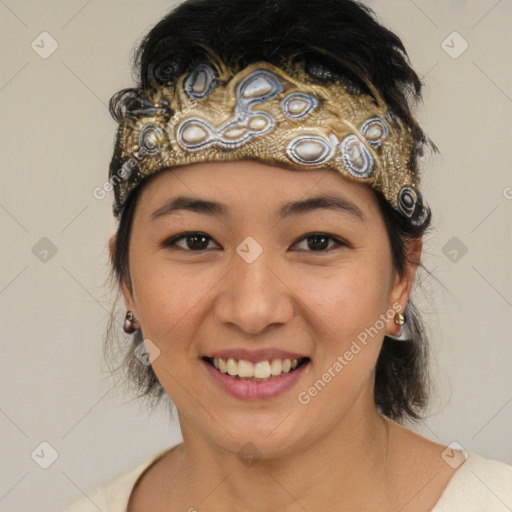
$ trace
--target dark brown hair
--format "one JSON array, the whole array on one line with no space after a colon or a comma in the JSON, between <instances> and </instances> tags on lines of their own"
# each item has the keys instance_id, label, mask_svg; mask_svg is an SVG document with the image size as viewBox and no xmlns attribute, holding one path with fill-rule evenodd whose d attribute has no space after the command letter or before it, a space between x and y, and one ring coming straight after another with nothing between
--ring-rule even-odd
<instances>
[{"instance_id":1,"label":"dark brown hair","mask_svg":"<svg viewBox=\"0 0 512 512\"><path fill-rule=\"evenodd\" d=\"M165 83L170 83L197 63L207 61L214 65L217 58L234 65L242 67L261 60L277 65L295 58L304 63L309 74L321 84L340 79L356 93L371 94L364 80L370 80L387 102L389 110L410 128L416 143L410 164L416 170L416 158L426 145L436 149L415 121L410 107L421 99L422 82L409 64L405 48L397 36L379 23L371 9L353 0L267 0L254 0L248 3L237 0L188 0L174 9L150 30L135 52L133 69L137 77L139 90L144 91ZM376 365L375 402L379 411L393 420L419 420L427 405L429 391L428 339L419 314L410 297L405 312L409 337L407 341L392 340L386 336ZM381 193L371 189L376 196L387 230L394 268L402 276L407 262L406 241L424 236L430 226L430 211L426 221L419 228L391 207ZM140 328L122 350L123 360L118 369L123 369L128 377L124 382L134 385L139 397L145 397L153 407L166 395L151 366L142 365L133 350L144 340ZM132 221L140 192L152 175L129 195L119 222L110 279L119 292L121 282L132 290L128 254ZM119 324L113 311L107 330L104 348L105 357L112 355L112 343L119 331ZM110 105L111 113L115 118L128 88L113 95Z\"/></svg>"}]
</instances>

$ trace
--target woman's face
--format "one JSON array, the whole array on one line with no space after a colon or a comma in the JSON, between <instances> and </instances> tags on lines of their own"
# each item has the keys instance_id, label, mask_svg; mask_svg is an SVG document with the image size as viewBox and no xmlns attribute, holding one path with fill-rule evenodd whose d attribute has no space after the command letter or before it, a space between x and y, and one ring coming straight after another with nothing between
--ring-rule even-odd
<instances>
[{"instance_id":1,"label":"woman's face","mask_svg":"<svg viewBox=\"0 0 512 512\"><path fill-rule=\"evenodd\" d=\"M158 173L142 190L134 216L129 248L129 262L133 288L132 295L123 287L126 306L138 317L155 373L178 410L184 437L198 436L234 453L250 442L268 457L285 454L332 432L345 418L359 421L375 411L373 394L374 370L384 335L397 333L394 315L405 308L414 270L411 266L401 279L393 271L389 241L377 202L370 189L329 170L291 170L251 161L236 162L195 164ZM252 370L278 372L288 360L307 358L295 371L261 382L245 382L216 370L205 358L219 354L232 357L231 371L252 371L249 364L232 365L240 358L253 363ZM165 206L182 195L193 201L208 201L222 206L207 205L171 210ZM303 202L327 194L332 200L319 208Z\"/></svg>"}]
</instances>

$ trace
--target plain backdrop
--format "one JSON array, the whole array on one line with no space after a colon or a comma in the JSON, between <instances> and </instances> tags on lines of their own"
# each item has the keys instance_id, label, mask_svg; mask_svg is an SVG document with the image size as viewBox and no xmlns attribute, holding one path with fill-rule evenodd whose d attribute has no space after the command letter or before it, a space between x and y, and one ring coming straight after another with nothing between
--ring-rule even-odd
<instances>
[{"instance_id":1,"label":"plain backdrop","mask_svg":"<svg viewBox=\"0 0 512 512\"><path fill-rule=\"evenodd\" d=\"M92 191L106 182L116 126L107 110L108 100L116 90L131 86L130 56L135 43L175 4L167 0L0 1L1 64L0 71L1 166L0 209L0 309L2 332L0 419L1 436L0 511L61 511L89 489L182 439L177 421L169 418L165 408L150 414L113 382L102 359L102 341L113 297L104 285L108 267L107 240L116 227L111 211L112 195L96 200ZM383 22L403 39L412 63L425 82L424 102L417 110L418 119L442 152L423 174L423 193L432 209L434 229L425 241L424 264L434 276L422 273L422 291L416 299L428 326L434 357L432 369L437 385L429 419L417 430L444 445L456 441L468 450L512 464L512 299L511 48L512 3L507 0L367 1ZM41 450L57 458L46 470L37 458Z\"/></svg>"}]
</instances>

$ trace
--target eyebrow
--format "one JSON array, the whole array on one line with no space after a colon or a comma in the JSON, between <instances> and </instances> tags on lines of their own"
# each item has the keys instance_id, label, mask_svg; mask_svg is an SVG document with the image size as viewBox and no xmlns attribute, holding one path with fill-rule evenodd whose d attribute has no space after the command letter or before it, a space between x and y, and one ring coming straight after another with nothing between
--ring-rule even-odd
<instances>
[{"instance_id":1,"label":"eyebrow","mask_svg":"<svg viewBox=\"0 0 512 512\"><path fill-rule=\"evenodd\" d=\"M278 219L306 214L318 210L324 209L333 210L347 214L362 221L367 220L360 208L345 198L329 194L323 194L298 201L283 204L277 214ZM229 217L229 209L226 205L210 200L199 199L186 196L178 196L169 200L151 214L149 220L151 222L157 219L174 213L180 211L189 211L212 216L223 217Z\"/></svg>"}]
</instances>

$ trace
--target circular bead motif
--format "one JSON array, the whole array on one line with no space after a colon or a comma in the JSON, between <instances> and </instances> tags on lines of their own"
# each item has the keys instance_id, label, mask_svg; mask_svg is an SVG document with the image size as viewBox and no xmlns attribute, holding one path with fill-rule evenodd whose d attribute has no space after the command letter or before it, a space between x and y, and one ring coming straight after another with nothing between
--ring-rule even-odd
<instances>
[{"instance_id":1,"label":"circular bead motif","mask_svg":"<svg viewBox=\"0 0 512 512\"><path fill-rule=\"evenodd\" d=\"M369 144L373 147L378 148L381 144L388 134L388 128L386 124L379 117L375 116L367 120L361 125L360 130L361 134L366 138Z\"/></svg>"},{"instance_id":2,"label":"circular bead motif","mask_svg":"<svg viewBox=\"0 0 512 512\"><path fill-rule=\"evenodd\" d=\"M409 218L412 224L417 225L423 224L428 214L428 209L423 204L421 196L417 190L407 184L401 188L398 194L397 200L398 208L402 214Z\"/></svg>"},{"instance_id":3,"label":"circular bead motif","mask_svg":"<svg viewBox=\"0 0 512 512\"><path fill-rule=\"evenodd\" d=\"M273 90L273 86L265 76L259 76L248 82L244 89L242 93L243 97L249 99L264 96L269 93Z\"/></svg>"},{"instance_id":4,"label":"circular bead motif","mask_svg":"<svg viewBox=\"0 0 512 512\"><path fill-rule=\"evenodd\" d=\"M190 149L199 148L209 141L212 136L211 128L206 123L199 119L195 118L182 123L177 130L177 141L184 147Z\"/></svg>"},{"instance_id":5,"label":"circular bead motif","mask_svg":"<svg viewBox=\"0 0 512 512\"><path fill-rule=\"evenodd\" d=\"M189 98L196 99L202 99L208 96L212 92L216 85L215 72L208 64L198 64L191 72L185 81L184 88Z\"/></svg>"},{"instance_id":6,"label":"circular bead motif","mask_svg":"<svg viewBox=\"0 0 512 512\"><path fill-rule=\"evenodd\" d=\"M305 119L318 105L318 100L313 95L297 92L296 93L292 93L285 97L281 102L281 108L287 117L294 119Z\"/></svg>"},{"instance_id":7,"label":"circular bead motif","mask_svg":"<svg viewBox=\"0 0 512 512\"><path fill-rule=\"evenodd\" d=\"M269 119L265 117L260 115L261 116L255 116L250 119L248 125L250 129L258 132L263 130L267 128L270 123Z\"/></svg>"},{"instance_id":8,"label":"circular bead motif","mask_svg":"<svg viewBox=\"0 0 512 512\"><path fill-rule=\"evenodd\" d=\"M282 89L281 83L278 77L274 74L266 70L259 69L247 76L239 85L237 91L238 103L241 104L243 109L246 109L249 104L256 103L261 103L276 96Z\"/></svg>"},{"instance_id":9,"label":"circular bead motif","mask_svg":"<svg viewBox=\"0 0 512 512\"><path fill-rule=\"evenodd\" d=\"M300 164L311 165L319 165L329 160L335 151L329 140L320 136L312 135L301 135L292 140L288 145L286 151L288 157L293 161Z\"/></svg>"},{"instance_id":10,"label":"circular bead motif","mask_svg":"<svg viewBox=\"0 0 512 512\"><path fill-rule=\"evenodd\" d=\"M400 190L398 198L398 205L402 213L409 217L411 216L413 212L418 199L417 193L412 187L408 186L403 186Z\"/></svg>"},{"instance_id":11,"label":"circular bead motif","mask_svg":"<svg viewBox=\"0 0 512 512\"><path fill-rule=\"evenodd\" d=\"M247 133L247 128L240 126L236 127L231 128L223 133L223 137L228 138L226 139L234 140L239 139Z\"/></svg>"},{"instance_id":12,"label":"circular bead motif","mask_svg":"<svg viewBox=\"0 0 512 512\"><path fill-rule=\"evenodd\" d=\"M346 170L353 176L359 178L367 178L372 174L373 168L373 158L365 146L355 134L350 134L344 138L341 144L341 150L343 162Z\"/></svg>"},{"instance_id":13,"label":"circular bead motif","mask_svg":"<svg viewBox=\"0 0 512 512\"><path fill-rule=\"evenodd\" d=\"M208 132L203 127L198 124L193 124L191 123L182 130L181 136L184 141L189 144L197 144L205 140L208 136Z\"/></svg>"},{"instance_id":14,"label":"circular bead motif","mask_svg":"<svg viewBox=\"0 0 512 512\"><path fill-rule=\"evenodd\" d=\"M160 142L162 134L161 130L153 124L148 124L144 126L139 135L139 144L140 148L150 153L154 153L158 151L160 147Z\"/></svg>"}]
</instances>

